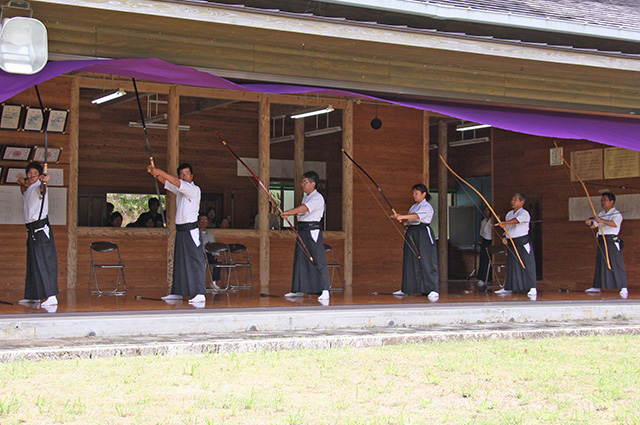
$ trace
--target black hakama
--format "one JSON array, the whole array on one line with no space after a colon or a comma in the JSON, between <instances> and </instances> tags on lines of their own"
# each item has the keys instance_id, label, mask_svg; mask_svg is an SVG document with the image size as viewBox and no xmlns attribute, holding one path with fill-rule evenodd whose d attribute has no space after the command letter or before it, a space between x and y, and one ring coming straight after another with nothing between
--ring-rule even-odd
<instances>
[{"instance_id":1,"label":"black hakama","mask_svg":"<svg viewBox=\"0 0 640 425\"><path fill-rule=\"evenodd\" d=\"M616 289L627 288L627 279L625 267L623 259L621 242L616 243L614 240L618 236L610 235L606 235L607 246L611 265L611 271L608 267L605 255L606 253L602 236L598 236L598 247L596 255L596 265L593 283L593 288L612 289Z\"/></svg>"},{"instance_id":2,"label":"black hakama","mask_svg":"<svg viewBox=\"0 0 640 425\"><path fill-rule=\"evenodd\" d=\"M176 225L176 235L174 253L173 283L171 290L171 294L181 295L187 297L192 297L199 294L205 294L206 270L206 259L201 246L201 241L197 246L191 235L191 231L195 228L198 233L198 238L200 238L197 222L184 224Z\"/></svg>"},{"instance_id":3,"label":"black hakama","mask_svg":"<svg viewBox=\"0 0 640 425\"><path fill-rule=\"evenodd\" d=\"M492 268L490 264L490 255L488 251L488 247L492 246L492 241L481 237L479 259L479 266L477 276L478 279L486 283L492 281Z\"/></svg>"},{"instance_id":4,"label":"black hakama","mask_svg":"<svg viewBox=\"0 0 640 425\"><path fill-rule=\"evenodd\" d=\"M506 276L504 289L515 291L528 291L532 288L536 288L536 269L534 252L531 244L529 235L513 238L517 251L522 259L526 269L523 268L517 256L514 251L513 244L508 240ZM525 248L528 242L530 247L530 253Z\"/></svg>"},{"instance_id":5,"label":"black hakama","mask_svg":"<svg viewBox=\"0 0 640 425\"><path fill-rule=\"evenodd\" d=\"M431 291L439 292L439 277L436 242L432 230L428 224L408 225L405 237L403 265L402 292L409 295L419 293L428 295ZM416 254L421 255L419 260Z\"/></svg>"},{"instance_id":6,"label":"black hakama","mask_svg":"<svg viewBox=\"0 0 640 425\"><path fill-rule=\"evenodd\" d=\"M296 238L296 246L294 256L292 287L291 292L300 292L308 294L321 294L323 290L330 290L330 285L326 255L324 248L323 234L319 222L298 222L298 233L316 264L313 264L304 250L300 241ZM312 238L311 233L312 230L319 230L317 241Z\"/></svg>"},{"instance_id":7,"label":"black hakama","mask_svg":"<svg viewBox=\"0 0 640 425\"><path fill-rule=\"evenodd\" d=\"M27 259L25 289L25 294L24 298L30 300L41 300L58 294L58 267L54 236L47 217L43 219L26 224L28 233L27 240ZM48 228L48 237L44 229L46 225Z\"/></svg>"}]
</instances>

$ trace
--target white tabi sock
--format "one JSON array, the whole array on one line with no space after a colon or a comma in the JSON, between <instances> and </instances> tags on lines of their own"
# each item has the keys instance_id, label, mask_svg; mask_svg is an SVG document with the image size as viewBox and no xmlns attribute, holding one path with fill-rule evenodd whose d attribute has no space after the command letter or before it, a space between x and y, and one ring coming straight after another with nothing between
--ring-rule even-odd
<instances>
[{"instance_id":1,"label":"white tabi sock","mask_svg":"<svg viewBox=\"0 0 640 425\"><path fill-rule=\"evenodd\" d=\"M323 290L321 294L318 298L318 300L329 300L330 298L330 294L328 290Z\"/></svg>"},{"instance_id":2,"label":"white tabi sock","mask_svg":"<svg viewBox=\"0 0 640 425\"><path fill-rule=\"evenodd\" d=\"M41 303L42 306L46 306L57 305L58 303L57 297L54 295L49 297L45 300L45 301Z\"/></svg>"},{"instance_id":3,"label":"white tabi sock","mask_svg":"<svg viewBox=\"0 0 640 425\"><path fill-rule=\"evenodd\" d=\"M191 299L189 301L190 304L200 303L204 303L206 300L205 295L203 294L198 294Z\"/></svg>"},{"instance_id":4,"label":"white tabi sock","mask_svg":"<svg viewBox=\"0 0 640 425\"><path fill-rule=\"evenodd\" d=\"M175 294L171 294L166 296L161 297L162 300L182 300L183 298L183 296L181 295Z\"/></svg>"}]
</instances>

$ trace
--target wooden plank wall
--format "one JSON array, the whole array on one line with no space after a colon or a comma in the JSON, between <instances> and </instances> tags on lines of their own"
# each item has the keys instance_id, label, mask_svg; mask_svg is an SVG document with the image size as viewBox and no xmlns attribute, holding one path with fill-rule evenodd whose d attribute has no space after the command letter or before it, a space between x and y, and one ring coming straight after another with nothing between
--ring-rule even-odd
<instances>
[{"instance_id":1,"label":"wooden plank wall","mask_svg":"<svg viewBox=\"0 0 640 425\"><path fill-rule=\"evenodd\" d=\"M3 289L15 289L24 287L26 260L26 233L24 225L0 225L0 238L3 242L0 246L0 266L2 270L2 277L0 284ZM60 77L38 85L45 108L64 109L69 109L70 79ZM0 130L0 145L33 147L38 146L44 146L44 134L39 132ZM48 138L49 147L62 148L58 162L49 164L49 168L60 168L64 170L65 186L68 186L69 166L69 134L49 133ZM59 266L59 277L60 287L65 287L67 272L67 225L63 226L52 226L55 239ZM34 87L4 102L8 104L40 107ZM25 167L28 162L8 161L0 161L0 165L5 169L9 167Z\"/></svg>"},{"instance_id":2,"label":"wooden plank wall","mask_svg":"<svg viewBox=\"0 0 640 425\"><path fill-rule=\"evenodd\" d=\"M354 106L354 147L353 158L375 179L400 215L406 213L412 204L411 187L415 184L421 182L423 165L422 155L423 149L423 115L422 111L398 107L378 105L378 116L383 122L382 128L375 130L371 128L370 122L375 116L375 105L365 104ZM387 217L390 213L388 206L368 179L354 168L354 228L353 232L354 286L395 283L399 288L402 277L402 260L403 230L394 230L394 223ZM375 199L381 203L381 207Z\"/></svg>"},{"instance_id":3,"label":"wooden plank wall","mask_svg":"<svg viewBox=\"0 0 640 425\"><path fill-rule=\"evenodd\" d=\"M233 221L235 229L251 229L257 211L259 190L251 177L237 176L237 163L216 137L212 130L219 131L239 156L258 158L258 104L254 102L242 102L188 114L208 99L189 96L181 96L181 125L190 125L190 131L180 131L180 162L192 163L196 182L204 193L219 193L224 195L224 211L219 211L218 216L231 216L233 199ZM135 100L107 108L101 108L89 103L99 90L81 89L80 171L79 184L81 190L144 193L154 193L153 181L145 170L148 159L142 128L128 128L128 122L140 120ZM160 264L166 263L166 239L162 233L155 230L141 234L135 232L147 229L122 229L114 238L123 242L123 257L131 258L135 265L127 268L127 276L131 287L155 286L164 278ZM305 159L309 161L324 161L327 165L327 180L323 192L327 200L328 229L337 229L341 227L342 172L340 150L334 145L336 134L310 138L305 143ZM271 254L271 279L277 286L290 284L294 242L286 230L283 235L271 231L274 244ZM246 244L251 252L255 280L259 279L259 241L257 231L215 230L216 237L223 242L234 242ZM78 266L78 287L86 287L88 280L89 252L83 248L98 237L104 238L114 229L88 229L80 229L83 236L79 239ZM166 130L148 129L156 166L166 168ZM271 157L275 159L293 159L293 142L272 145ZM333 237L336 254L342 253L342 239ZM307 119L306 131L315 129L314 119ZM335 112L331 122L340 123L340 112ZM158 112L163 113L166 107L161 106ZM146 112L146 103L143 97L143 108ZM160 100L166 100L166 96L160 95Z\"/></svg>"},{"instance_id":4,"label":"wooden plank wall","mask_svg":"<svg viewBox=\"0 0 640 425\"><path fill-rule=\"evenodd\" d=\"M510 208L509 201L515 191L542 198L542 219L544 274L540 287L556 290L560 287L575 290L583 290L591 286L597 245L591 232L583 222L568 222L568 198L586 196L578 181L572 183L566 166L549 166L550 149L554 147L552 139L526 135L495 129L494 134L494 208L502 217ZM624 256L630 290L637 288L640 275L640 235L635 220L625 220L622 225L621 236L625 242ZM613 186L640 187L640 178L627 178L592 181L605 186L588 186L589 194L596 196L607 188L616 195L638 193L637 189L622 190ZM570 161L571 151L602 148L607 146L587 141L557 140L558 144L564 148L564 156ZM596 203L596 211L602 208Z\"/></svg>"}]
</instances>

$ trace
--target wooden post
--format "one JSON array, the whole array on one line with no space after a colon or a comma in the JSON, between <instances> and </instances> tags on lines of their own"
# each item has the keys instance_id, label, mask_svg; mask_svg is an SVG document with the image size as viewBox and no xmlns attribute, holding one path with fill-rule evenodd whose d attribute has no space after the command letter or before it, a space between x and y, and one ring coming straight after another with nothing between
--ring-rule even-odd
<instances>
[{"instance_id":1,"label":"wooden post","mask_svg":"<svg viewBox=\"0 0 640 425\"><path fill-rule=\"evenodd\" d=\"M259 203L258 207L260 238L260 293L269 294L270 266L269 197L263 190L258 189ZM270 183L270 100L268 95L262 95L259 104L259 132L258 136L259 148L258 156L259 160L259 175L261 180L268 190Z\"/></svg>"},{"instance_id":2,"label":"wooden post","mask_svg":"<svg viewBox=\"0 0 640 425\"><path fill-rule=\"evenodd\" d=\"M295 171L294 184L294 205L298 205L302 202L303 192L301 186L301 176L307 170L304 170L304 153L305 137L304 133L305 125L305 118L294 120L294 167Z\"/></svg>"},{"instance_id":3,"label":"wooden post","mask_svg":"<svg viewBox=\"0 0 640 425\"><path fill-rule=\"evenodd\" d=\"M342 207L343 211L342 224L343 230L345 234L344 251L344 271L345 287L351 288L353 283L353 163L344 155L342 155ZM343 128L342 139L342 146L346 152L353 156L354 143L353 138L353 102L349 101L343 111L343 115L342 124Z\"/></svg>"},{"instance_id":4,"label":"wooden post","mask_svg":"<svg viewBox=\"0 0 640 425\"><path fill-rule=\"evenodd\" d=\"M443 164L439 164L438 169L438 175L439 179L438 186L439 201L438 206L438 224L439 228L438 251L439 281L440 293L444 295L448 294L448 253L447 216L448 204L447 200L448 188L448 170ZM448 150L447 137L447 120L439 120L438 125L438 150L440 155L447 161Z\"/></svg>"},{"instance_id":5,"label":"wooden post","mask_svg":"<svg viewBox=\"0 0 640 425\"><path fill-rule=\"evenodd\" d=\"M167 165L167 171L170 175L175 173L179 164L179 126L180 98L177 86L170 86L168 96L168 106ZM173 276L174 250L176 230L175 223L176 201L176 196L170 192L166 192L166 212L168 236L167 245L167 278L168 286L171 288ZM194 170L194 175L197 175L197 170Z\"/></svg>"},{"instance_id":6,"label":"wooden post","mask_svg":"<svg viewBox=\"0 0 640 425\"><path fill-rule=\"evenodd\" d=\"M423 182L429 189L430 185L430 134L429 129L430 119L430 115L428 111L423 111Z\"/></svg>"},{"instance_id":7,"label":"wooden post","mask_svg":"<svg viewBox=\"0 0 640 425\"><path fill-rule=\"evenodd\" d=\"M77 237L78 215L78 179L79 157L78 153L79 147L79 107L80 91L78 78L74 77L71 83L70 104L70 119L69 123L70 143L69 175L68 180L67 218L68 236L67 261L67 289L72 289L76 288L77 278Z\"/></svg>"}]
</instances>

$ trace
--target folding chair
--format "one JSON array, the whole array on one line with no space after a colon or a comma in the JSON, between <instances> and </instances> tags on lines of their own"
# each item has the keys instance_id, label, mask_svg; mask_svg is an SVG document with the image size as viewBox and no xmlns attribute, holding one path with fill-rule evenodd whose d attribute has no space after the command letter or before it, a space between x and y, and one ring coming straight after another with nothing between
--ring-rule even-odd
<instances>
[{"instance_id":1,"label":"folding chair","mask_svg":"<svg viewBox=\"0 0 640 425\"><path fill-rule=\"evenodd\" d=\"M489 265L488 270L491 268L493 276L493 281L491 285L487 285L487 291L503 288L505 283L501 283L499 275L506 267L506 246L499 246L491 245L486 247L487 252L489 259Z\"/></svg>"},{"instance_id":2,"label":"folding chair","mask_svg":"<svg viewBox=\"0 0 640 425\"><path fill-rule=\"evenodd\" d=\"M325 253L330 253L331 255L327 260L327 266L331 270L330 291L342 291L344 288L344 283L343 279L341 275L340 269L342 265L338 263L333 249L329 244L324 244ZM337 271L340 281L342 284L342 288L333 288L334 273ZM331 262L328 260L332 260Z\"/></svg>"},{"instance_id":3,"label":"folding chair","mask_svg":"<svg viewBox=\"0 0 640 425\"><path fill-rule=\"evenodd\" d=\"M252 271L252 266L248 250L246 246L241 244L228 244L229 252L235 255L236 257L234 261L235 266L234 271L235 273L237 268L241 267L245 267L245 274L244 283L241 285L232 285L231 287L234 289L253 289L254 281ZM244 255L246 260L239 262L238 255ZM249 276L251 280L251 282L249 286ZM237 281L237 273L236 275L236 283Z\"/></svg>"},{"instance_id":4,"label":"folding chair","mask_svg":"<svg viewBox=\"0 0 640 425\"><path fill-rule=\"evenodd\" d=\"M109 295L124 295L127 288L124 273L124 269L118 245L112 242L98 241L90 244L91 263L89 289L90 294ZM99 286L96 269L116 269L116 285L114 289L110 291L103 291L99 289ZM106 263L96 263L96 257L100 257L104 261L109 261ZM120 291L120 273L122 276L122 282L124 289ZM92 279L95 283L95 290L92 290L91 285Z\"/></svg>"},{"instance_id":5,"label":"folding chair","mask_svg":"<svg viewBox=\"0 0 640 425\"><path fill-rule=\"evenodd\" d=\"M233 261L229 247L227 244L216 242L205 244L205 250L207 254L219 257L220 263L216 264L208 264L208 270L213 283L213 269L220 268L227 271L226 287L218 290L212 287L207 289L207 292L228 291L232 289L231 284L231 273L233 270L236 281L236 287L238 284L237 275L235 272L236 265Z\"/></svg>"}]
</instances>

